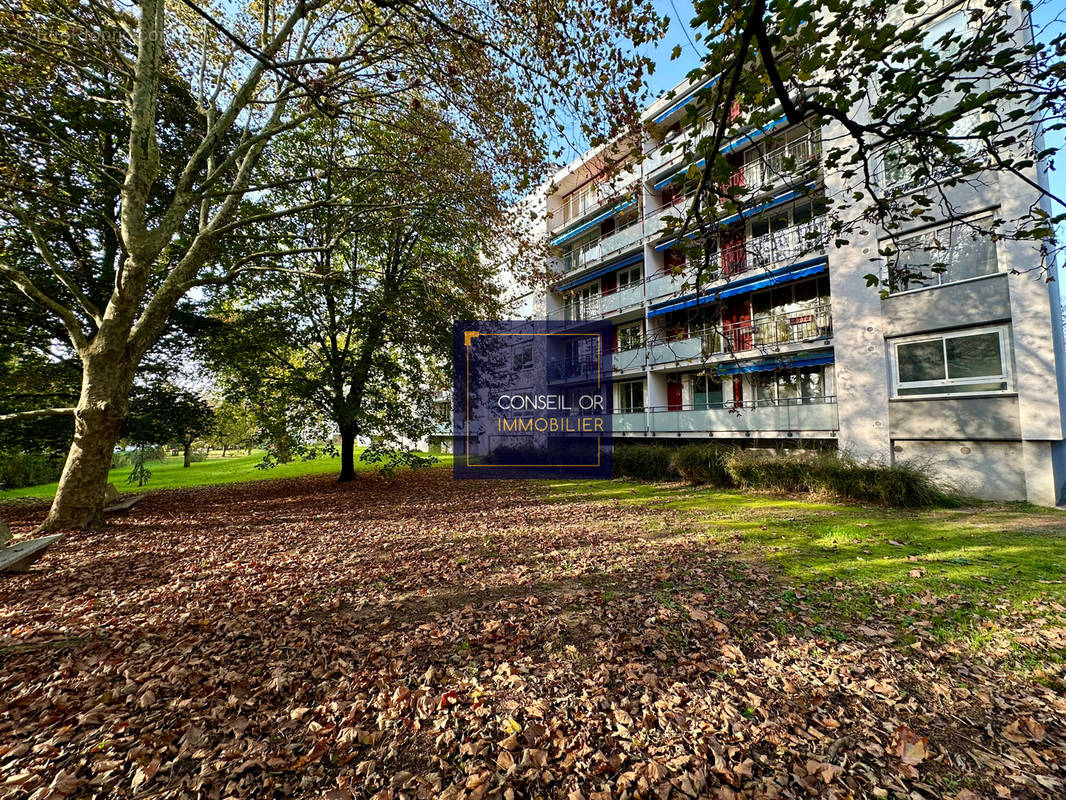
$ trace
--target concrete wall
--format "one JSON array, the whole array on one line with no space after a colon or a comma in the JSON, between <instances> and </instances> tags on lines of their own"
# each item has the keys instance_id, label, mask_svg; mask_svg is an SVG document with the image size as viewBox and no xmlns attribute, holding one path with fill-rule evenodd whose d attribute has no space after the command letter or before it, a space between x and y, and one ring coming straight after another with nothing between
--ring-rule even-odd
<instances>
[{"instance_id":1,"label":"concrete wall","mask_svg":"<svg viewBox=\"0 0 1066 800\"><path fill-rule=\"evenodd\" d=\"M1024 458L1022 442L956 441L952 442L897 440L893 442L895 462L913 461L930 469L941 483L966 495L992 500L1022 500L1026 494L1026 473L1020 468Z\"/></svg>"},{"instance_id":2,"label":"concrete wall","mask_svg":"<svg viewBox=\"0 0 1066 800\"><path fill-rule=\"evenodd\" d=\"M885 336L894 337L957 328L960 324L979 325L1010 320L1011 312L1007 275L999 274L939 287L933 287L890 296L881 301Z\"/></svg>"},{"instance_id":3,"label":"concrete wall","mask_svg":"<svg viewBox=\"0 0 1066 800\"><path fill-rule=\"evenodd\" d=\"M1018 412L1018 399L1014 396L989 396L934 399L895 400L889 403L890 428L893 439L965 440L974 439L1020 440L1021 436Z\"/></svg>"}]
</instances>

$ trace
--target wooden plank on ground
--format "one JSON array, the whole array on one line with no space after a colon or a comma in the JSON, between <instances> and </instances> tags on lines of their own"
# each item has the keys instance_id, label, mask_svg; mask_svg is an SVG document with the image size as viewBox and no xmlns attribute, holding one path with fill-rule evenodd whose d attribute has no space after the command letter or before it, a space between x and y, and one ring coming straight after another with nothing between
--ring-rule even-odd
<instances>
[{"instance_id":1,"label":"wooden plank on ground","mask_svg":"<svg viewBox=\"0 0 1066 800\"><path fill-rule=\"evenodd\" d=\"M47 548L62 538L64 534L55 534L49 536L21 542L0 548L0 572L22 573L28 571L29 567L43 555Z\"/></svg>"}]
</instances>

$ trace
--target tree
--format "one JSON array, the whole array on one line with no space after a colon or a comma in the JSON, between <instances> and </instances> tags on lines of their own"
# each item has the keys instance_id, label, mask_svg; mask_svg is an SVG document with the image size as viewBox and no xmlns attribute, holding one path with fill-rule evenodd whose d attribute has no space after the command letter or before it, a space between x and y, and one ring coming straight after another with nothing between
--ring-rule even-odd
<instances>
[{"instance_id":1,"label":"tree","mask_svg":"<svg viewBox=\"0 0 1066 800\"><path fill-rule=\"evenodd\" d=\"M312 166L320 180L299 188L286 202L313 209L295 217L278 234L293 253L285 268L246 278L216 298L221 324L207 355L229 379L230 390L255 407L275 408L281 400L301 419L322 415L335 425L341 440L340 482L356 476L354 454L358 436L377 441L372 458L402 458L408 443L422 438L434 424L427 412L451 347L451 320L493 314L498 307L493 276L503 257L492 244L507 239L507 206L489 172L472 151L442 126L439 111L429 104L402 120L357 131L339 121L325 121L280 139L271 168L282 174L296 164Z\"/></svg>"},{"instance_id":2,"label":"tree","mask_svg":"<svg viewBox=\"0 0 1066 800\"><path fill-rule=\"evenodd\" d=\"M519 191L546 170L548 133L540 108L574 109L594 137L633 117L632 93L640 88L645 59L620 50L626 38L639 46L662 29L647 0L575 0L569 9L511 0L343 3L321 0L227 6L219 11L202 3L140 0L135 17L110 0L74 6L58 0L9 4L3 70L16 102L3 118L7 139L0 213L32 238L36 253L31 263L0 261L0 274L61 322L82 370L73 441L45 529L101 524L103 492L112 449L128 411L128 395L141 361L163 331L170 313L189 290L205 282L227 280L293 253L252 249L236 260L216 258L223 243L251 227L307 210L269 203L277 188L315 180L303 171L257 183L258 166L276 138L317 118L346 117L359 123L388 117L385 112L429 100L444 110L441 119L463 142L485 154ZM87 252L67 252L62 240L77 221L42 213L32 200L48 182L49 159L37 155L68 157L79 175L94 174L116 191L111 242L102 238ZM60 85L78 99L115 96L116 134L108 139L115 159L101 163L95 148L85 151L70 130L55 126L50 95ZM164 108L178 85L195 99L197 126L174 131L165 121ZM78 270L108 289L101 297L87 292ZM40 115L23 114L37 96L44 98ZM49 39L37 33L58 29L73 34Z\"/></svg>"},{"instance_id":3,"label":"tree","mask_svg":"<svg viewBox=\"0 0 1066 800\"><path fill-rule=\"evenodd\" d=\"M137 446L177 443L183 447L184 467L189 467L191 463L191 448L194 441L212 432L215 418L214 411L205 401L191 392L166 384L160 384L137 389L131 397L131 410L122 430L122 437Z\"/></svg>"},{"instance_id":4,"label":"tree","mask_svg":"<svg viewBox=\"0 0 1066 800\"><path fill-rule=\"evenodd\" d=\"M1037 199L1019 214L997 214L986 224L965 223L982 236L1035 242L1033 268L1048 270L1055 245L1054 228L1066 218L1066 203L1048 188L1045 168L1058 149L1046 145L1034 123L1042 120L1045 132L1066 128L1066 36L1060 31L1034 38L1029 15L1033 3L1005 4L972 0L927 24L930 14L944 9L918 0L807 1L717 0L699 4L694 24L709 48L704 63L689 76L706 83L686 110L685 127L691 138L687 179L696 182L692 208L674 223L679 236L696 235L692 250L702 257L701 280L710 274L721 221L754 207L766 186L733 180L737 167L723 146L734 137L775 124L778 119L822 129L824 168L835 171L841 186L824 198L827 213L826 239L845 245L853 233L873 225L887 232L889 241L873 259L888 268L868 275L868 282L889 288L913 276L908 270L943 270L943 264L912 264L900 254L906 248L895 236L906 222L952 216L957 204L952 189L965 183L1006 176ZM793 188L810 192L803 164L783 163L780 170L793 173ZM886 181L886 172L906 176L906 180Z\"/></svg>"},{"instance_id":5,"label":"tree","mask_svg":"<svg viewBox=\"0 0 1066 800\"><path fill-rule=\"evenodd\" d=\"M215 406L215 426L213 432L213 441L216 447L220 448L224 458L230 448L250 447L256 438L257 428L254 415L248 403L236 401L224 398Z\"/></svg>"}]
</instances>

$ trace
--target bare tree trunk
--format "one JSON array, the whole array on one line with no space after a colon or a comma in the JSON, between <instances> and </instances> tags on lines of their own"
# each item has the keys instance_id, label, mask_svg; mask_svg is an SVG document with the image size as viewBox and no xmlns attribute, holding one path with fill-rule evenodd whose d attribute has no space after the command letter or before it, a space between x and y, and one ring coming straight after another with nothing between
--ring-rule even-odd
<instances>
[{"instance_id":1,"label":"bare tree trunk","mask_svg":"<svg viewBox=\"0 0 1066 800\"><path fill-rule=\"evenodd\" d=\"M222 449L221 457L225 459L228 447L228 446L225 442L224 444L223 442L221 450Z\"/></svg>"},{"instance_id":2,"label":"bare tree trunk","mask_svg":"<svg viewBox=\"0 0 1066 800\"><path fill-rule=\"evenodd\" d=\"M354 451L356 435L356 431L355 426L351 425L340 426L341 446L341 471L337 482L350 482L356 478L356 474L354 464Z\"/></svg>"},{"instance_id":3,"label":"bare tree trunk","mask_svg":"<svg viewBox=\"0 0 1066 800\"><path fill-rule=\"evenodd\" d=\"M103 526L104 495L115 446L128 412L128 397L133 373L117 358L96 354L84 362L82 389L75 412L75 427L74 438L63 469L54 501L41 529L48 530Z\"/></svg>"},{"instance_id":4,"label":"bare tree trunk","mask_svg":"<svg viewBox=\"0 0 1066 800\"><path fill-rule=\"evenodd\" d=\"M190 441L184 443L184 460L183 467L186 468L190 467L191 463L191 450L192 442Z\"/></svg>"}]
</instances>

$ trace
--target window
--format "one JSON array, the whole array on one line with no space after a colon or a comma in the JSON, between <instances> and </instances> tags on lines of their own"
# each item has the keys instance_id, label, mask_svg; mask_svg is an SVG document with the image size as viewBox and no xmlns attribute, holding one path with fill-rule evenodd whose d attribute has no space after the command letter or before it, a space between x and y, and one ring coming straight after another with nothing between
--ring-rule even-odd
<instances>
[{"instance_id":1,"label":"window","mask_svg":"<svg viewBox=\"0 0 1066 800\"><path fill-rule=\"evenodd\" d=\"M824 403L829 396L827 392L828 378L826 367L818 366L775 372L759 372L754 377L756 405L795 405Z\"/></svg>"},{"instance_id":2,"label":"window","mask_svg":"<svg viewBox=\"0 0 1066 800\"><path fill-rule=\"evenodd\" d=\"M954 222L949 225L902 239L899 243L899 251L893 256L889 266L889 291L896 292L941 285L997 273L998 269L996 246L989 233L991 216L965 222Z\"/></svg>"},{"instance_id":3,"label":"window","mask_svg":"<svg viewBox=\"0 0 1066 800\"><path fill-rule=\"evenodd\" d=\"M530 343L515 346L512 351L512 367L514 371L518 372L527 370L531 368L533 360L533 345Z\"/></svg>"},{"instance_id":4,"label":"window","mask_svg":"<svg viewBox=\"0 0 1066 800\"><path fill-rule=\"evenodd\" d=\"M619 327L617 333L617 350L620 352L635 349L641 347L643 343L642 323L637 323Z\"/></svg>"},{"instance_id":5,"label":"window","mask_svg":"<svg viewBox=\"0 0 1066 800\"><path fill-rule=\"evenodd\" d=\"M642 278L642 267L638 264L618 271L617 276L617 287L619 291L639 285Z\"/></svg>"},{"instance_id":6,"label":"window","mask_svg":"<svg viewBox=\"0 0 1066 800\"><path fill-rule=\"evenodd\" d=\"M644 411L644 385L643 381L633 381L618 384L619 410L622 413L635 413Z\"/></svg>"},{"instance_id":7,"label":"window","mask_svg":"<svg viewBox=\"0 0 1066 800\"><path fill-rule=\"evenodd\" d=\"M703 375L697 375L693 381L693 407L697 410L723 407L724 400L722 382L718 379Z\"/></svg>"},{"instance_id":8,"label":"window","mask_svg":"<svg viewBox=\"0 0 1066 800\"><path fill-rule=\"evenodd\" d=\"M981 122L980 111L974 111L954 121L946 140L938 141L920 152L911 141L902 141L891 144L882 150L879 182L884 189L894 189L898 191L911 191L930 181L944 180L972 170L966 168L980 158L982 142L974 136L974 130ZM957 152L949 152L951 145L962 149Z\"/></svg>"},{"instance_id":9,"label":"window","mask_svg":"<svg viewBox=\"0 0 1066 800\"><path fill-rule=\"evenodd\" d=\"M595 281L587 285L567 293L564 308L564 316L566 321L587 320L599 315L599 282Z\"/></svg>"},{"instance_id":10,"label":"window","mask_svg":"<svg viewBox=\"0 0 1066 800\"><path fill-rule=\"evenodd\" d=\"M896 385L894 394L898 397L923 396L949 394L1006 392L1012 389L1007 340L1007 327L972 330L893 342Z\"/></svg>"}]
</instances>

